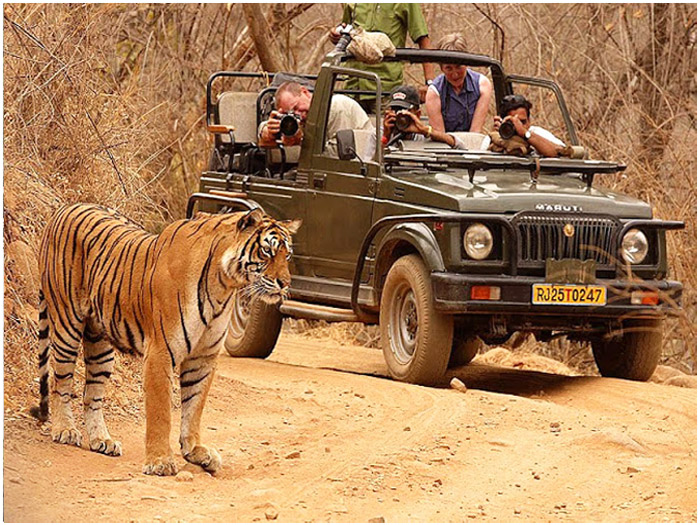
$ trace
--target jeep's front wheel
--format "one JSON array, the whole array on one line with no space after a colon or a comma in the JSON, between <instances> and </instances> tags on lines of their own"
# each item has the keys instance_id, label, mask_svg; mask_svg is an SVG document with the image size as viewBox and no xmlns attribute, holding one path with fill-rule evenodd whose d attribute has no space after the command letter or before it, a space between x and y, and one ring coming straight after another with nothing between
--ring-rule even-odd
<instances>
[{"instance_id":1,"label":"jeep's front wheel","mask_svg":"<svg viewBox=\"0 0 700 525\"><path fill-rule=\"evenodd\" d=\"M380 311L380 330L383 353L391 376L395 379L406 382L427 385L434 385L445 373L451 352L454 324L452 316L442 314L435 310L429 273L418 255L407 255L396 261L389 271L383 289Z\"/></svg>"},{"instance_id":2,"label":"jeep's front wheel","mask_svg":"<svg viewBox=\"0 0 700 525\"><path fill-rule=\"evenodd\" d=\"M622 339L600 340L594 340L591 345L597 366L602 376L641 381L647 381L653 374L658 364L662 350L662 332L661 320L630 320L624 323Z\"/></svg>"},{"instance_id":3,"label":"jeep's front wheel","mask_svg":"<svg viewBox=\"0 0 700 525\"><path fill-rule=\"evenodd\" d=\"M264 303L261 299L251 299L238 292L235 292L234 303L225 342L225 347L230 356L237 357L250 357L265 358L269 356L274 348L280 333L282 321L282 315L276 305Z\"/></svg>"}]
</instances>

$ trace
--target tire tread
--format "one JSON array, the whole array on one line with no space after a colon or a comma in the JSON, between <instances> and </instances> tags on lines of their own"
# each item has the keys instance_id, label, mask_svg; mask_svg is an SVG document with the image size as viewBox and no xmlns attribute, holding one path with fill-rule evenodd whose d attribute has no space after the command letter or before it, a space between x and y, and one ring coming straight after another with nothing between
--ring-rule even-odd
<instances>
[{"instance_id":1,"label":"tire tread","mask_svg":"<svg viewBox=\"0 0 700 525\"><path fill-rule=\"evenodd\" d=\"M383 304L393 298L393 289L404 280L408 281L413 290L419 310L419 338L413 359L406 365L399 363L392 353L389 340L389 308L385 307L380 309L380 328L384 357L392 377L401 381L429 386L435 384L444 376L450 357L453 332L453 317L435 311L430 276L421 258L416 253L400 257L389 270L384 286L382 297Z\"/></svg>"},{"instance_id":2,"label":"tire tread","mask_svg":"<svg viewBox=\"0 0 700 525\"><path fill-rule=\"evenodd\" d=\"M661 321L657 320L649 321L628 321L624 326L625 331L621 341L592 341L592 348L595 360L602 377L611 377L639 381L647 381L653 374L658 364L662 350L662 342Z\"/></svg>"},{"instance_id":3,"label":"tire tread","mask_svg":"<svg viewBox=\"0 0 700 525\"><path fill-rule=\"evenodd\" d=\"M276 344L281 330L282 316L277 306L265 303L260 299L251 301L250 314L242 337L237 338L229 331L226 336L225 347L229 355L233 357L242 357L265 358L271 354Z\"/></svg>"}]
</instances>

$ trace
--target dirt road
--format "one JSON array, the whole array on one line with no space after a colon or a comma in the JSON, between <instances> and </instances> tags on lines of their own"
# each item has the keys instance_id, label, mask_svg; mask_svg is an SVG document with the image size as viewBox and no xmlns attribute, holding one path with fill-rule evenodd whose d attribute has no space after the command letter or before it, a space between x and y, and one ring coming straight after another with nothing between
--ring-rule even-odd
<instances>
[{"instance_id":1,"label":"dirt road","mask_svg":"<svg viewBox=\"0 0 700 525\"><path fill-rule=\"evenodd\" d=\"M387 380L381 352L285 334L272 356L266 361L222 357L203 421L205 440L220 450L226 466L214 477L181 461L182 467L195 475L190 481L142 476L144 419L110 420L112 435L123 442L124 456L114 459L52 442L35 422L22 418L5 421L4 462L4 521L281 521L458 521L530 522L535 521L696 521L697 390L590 377L571 377L477 365L450 371L446 380L458 375L470 388L465 394L446 388L425 388ZM171 439L174 450L178 439L174 431Z\"/></svg>"}]
</instances>

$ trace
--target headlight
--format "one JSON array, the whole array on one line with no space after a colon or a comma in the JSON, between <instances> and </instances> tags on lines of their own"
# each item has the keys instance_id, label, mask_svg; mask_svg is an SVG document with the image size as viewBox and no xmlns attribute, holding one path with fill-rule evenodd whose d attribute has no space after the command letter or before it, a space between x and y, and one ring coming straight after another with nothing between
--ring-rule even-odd
<instances>
[{"instance_id":1,"label":"headlight","mask_svg":"<svg viewBox=\"0 0 700 525\"><path fill-rule=\"evenodd\" d=\"M637 229L631 229L624 235L621 247L624 260L633 264L640 264L647 256L649 247L647 238L643 232Z\"/></svg>"},{"instance_id":2,"label":"headlight","mask_svg":"<svg viewBox=\"0 0 700 525\"><path fill-rule=\"evenodd\" d=\"M483 260L491 253L493 246L493 237L491 232L488 227L480 223L474 223L467 228L464 237L464 247L466 252L472 259L479 260Z\"/></svg>"}]
</instances>

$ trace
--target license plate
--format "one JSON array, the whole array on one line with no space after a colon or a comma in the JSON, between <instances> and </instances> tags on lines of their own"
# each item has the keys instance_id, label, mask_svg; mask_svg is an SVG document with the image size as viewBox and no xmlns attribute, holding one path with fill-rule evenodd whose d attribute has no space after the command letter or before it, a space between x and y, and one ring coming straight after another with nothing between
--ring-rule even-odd
<instances>
[{"instance_id":1,"label":"license plate","mask_svg":"<svg viewBox=\"0 0 700 525\"><path fill-rule=\"evenodd\" d=\"M569 285L547 284L534 284L532 288L532 304L539 305L570 305L574 306L583 305L606 305L606 289L604 286L588 285Z\"/></svg>"}]
</instances>

